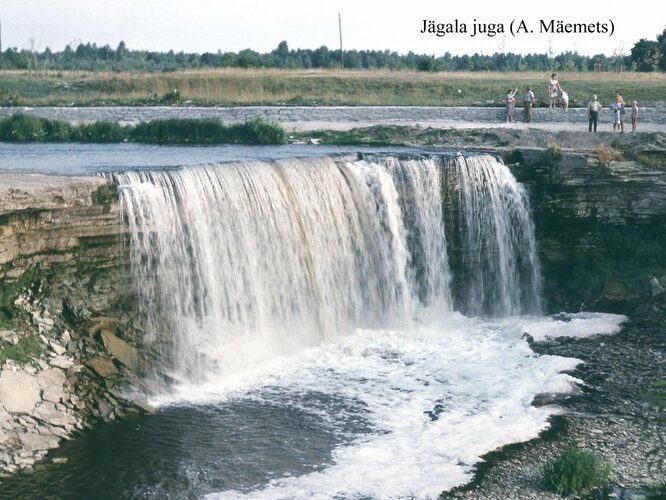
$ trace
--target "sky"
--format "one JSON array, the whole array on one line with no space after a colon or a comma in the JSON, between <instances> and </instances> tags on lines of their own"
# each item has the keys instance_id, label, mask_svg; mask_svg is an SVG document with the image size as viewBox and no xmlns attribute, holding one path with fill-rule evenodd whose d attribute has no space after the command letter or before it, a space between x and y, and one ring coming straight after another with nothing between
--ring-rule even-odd
<instances>
[{"instance_id":1,"label":"sky","mask_svg":"<svg viewBox=\"0 0 666 500\"><path fill-rule=\"evenodd\" d=\"M343 48L348 49L388 49L403 53L411 51L439 56L448 51L453 54L476 53L491 54L495 52L538 53L573 51L588 55L619 52L628 53L635 42L642 38L654 39L666 26L666 8L658 8L653 0L583 0L540 1L514 0L506 2L469 0L456 2L441 0L364 1L360 0L293 0L289 1L269 0L105 0L0 0L0 18L3 47L62 50L66 45L89 42L116 47L122 39L130 49L197 52L237 51L248 48L261 52L271 51L284 39L291 48L339 47L338 12L342 18ZM561 34L539 33L539 20L569 23L614 23L614 34ZM440 23L464 23L468 33L448 33L441 37L421 32L425 20ZM478 24L502 24L506 33L491 37L484 35L471 36L475 19ZM524 20L528 29L535 31L512 36L508 31L511 20Z\"/></svg>"}]
</instances>

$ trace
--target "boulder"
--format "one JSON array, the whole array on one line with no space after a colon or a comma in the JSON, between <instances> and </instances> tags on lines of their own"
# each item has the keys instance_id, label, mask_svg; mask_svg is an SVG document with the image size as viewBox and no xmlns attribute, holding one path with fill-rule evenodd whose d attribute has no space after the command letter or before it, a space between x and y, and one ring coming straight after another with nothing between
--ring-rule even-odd
<instances>
[{"instance_id":1,"label":"boulder","mask_svg":"<svg viewBox=\"0 0 666 500\"><path fill-rule=\"evenodd\" d=\"M12 413L31 413L40 399L40 388L36 376L27 373L22 371L13 371L5 370L0 373L0 402L6 410Z\"/></svg>"},{"instance_id":2,"label":"boulder","mask_svg":"<svg viewBox=\"0 0 666 500\"><path fill-rule=\"evenodd\" d=\"M110 358L105 356L96 356L87 361L85 365L95 372L99 376L103 378L107 378L120 374Z\"/></svg>"},{"instance_id":3,"label":"boulder","mask_svg":"<svg viewBox=\"0 0 666 500\"><path fill-rule=\"evenodd\" d=\"M113 357L132 370L137 371L140 365L140 360L139 351L131 345L108 331L102 331L101 335L103 343L106 349Z\"/></svg>"},{"instance_id":4,"label":"boulder","mask_svg":"<svg viewBox=\"0 0 666 500\"><path fill-rule=\"evenodd\" d=\"M73 361L69 357L62 355L52 355L48 362L51 366L64 369L68 368L73 366Z\"/></svg>"},{"instance_id":5,"label":"boulder","mask_svg":"<svg viewBox=\"0 0 666 500\"><path fill-rule=\"evenodd\" d=\"M65 374L62 369L56 368L52 368L38 373L37 378L38 383L43 390L47 389L49 387L53 386L57 386L61 387L65 385L67 381Z\"/></svg>"},{"instance_id":6,"label":"boulder","mask_svg":"<svg viewBox=\"0 0 666 500\"><path fill-rule=\"evenodd\" d=\"M48 387L43 390L42 396L43 400L53 403L58 403L65 398L65 393L62 386L53 385Z\"/></svg>"},{"instance_id":7,"label":"boulder","mask_svg":"<svg viewBox=\"0 0 666 500\"><path fill-rule=\"evenodd\" d=\"M53 403L45 401L38 406L35 411L35 416L47 423L54 426L62 427L74 424L76 420L71 414L57 409Z\"/></svg>"},{"instance_id":8,"label":"boulder","mask_svg":"<svg viewBox=\"0 0 666 500\"><path fill-rule=\"evenodd\" d=\"M32 451L43 450L47 450L58 446L58 439L50 435L44 435L32 432L19 434L19 439L24 447L26 449Z\"/></svg>"}]
</instances>

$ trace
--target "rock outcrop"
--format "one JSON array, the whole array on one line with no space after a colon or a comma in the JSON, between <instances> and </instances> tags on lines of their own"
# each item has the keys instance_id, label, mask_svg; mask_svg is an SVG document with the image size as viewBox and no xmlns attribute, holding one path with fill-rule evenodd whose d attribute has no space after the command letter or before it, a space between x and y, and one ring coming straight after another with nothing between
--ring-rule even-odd
<instances>
[{"instance_id":1,"label":"rock outcrop","mask_svg":"<svg viewBox=\"0 0 666 500\"><path fill-rule=\"evenodd\" d=\"M543 268L547 306L550 312L586 310L631 313L656 295L666 281L666 177L662 161L650 161L651 165L623 159L600 164L600 152L549 151L542 149L515 150L510 156L521 159L511 167L519 181L525 182L530 192L536 233Z\"/></svg>"},{"instance_id":2,"label":"rock outcrop","mask_svg":"<svg viewBox=\"0 0 666 500\"><path fill-rule=\"evenodd\" d=\"M112 420L131 412L145 412L144 408L124 399L118 390L125 381L134 378L140 366L140 356L137 348L121 338L130 329L132 301L131 280L127 280L128 263L115 186L101 177L70 177L0 174L0 474L29 468L61 440L100 421Z\"/></svg>"}]
</instances>

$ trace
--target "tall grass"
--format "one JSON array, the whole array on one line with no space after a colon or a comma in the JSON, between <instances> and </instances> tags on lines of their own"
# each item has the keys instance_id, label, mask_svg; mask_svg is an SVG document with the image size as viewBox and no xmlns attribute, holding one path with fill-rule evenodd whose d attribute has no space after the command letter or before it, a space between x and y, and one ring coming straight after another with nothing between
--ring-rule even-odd
<instances>
[{"instance_id":1,"label":"tall grass","mask_svg":"<svg viewBox=\"0 0 666 500\"><path fill-rule=\"evenodd\" d=\"M546 465L543 471L545 484L547 488L563 496L586 491L605 485L608 481L611 469L592 453L581 450L576 447L570 447L558 457Z\"/></svg>"},{"instance_id":2,"label":"tall grass","mask_svg":"<svg viewBox=\"0 0 666 500\"><path fill-rule=\"evenodd\" d=\"M8 118L0 120L0 140L11 142L69 142L116 143L125 141L164 144L217 144L228 143L251 144L281 144L285 142L285 132L279 125L260 118L245 123L226 126L218 120L173 119L152 121L134 126L123 127L115 122L100 121L89 124L72 125L66 122L51 120L20 114L16 114Z\"/></svg>"},{"instance_id":3,"label":"tall grass","mask_svg":"<svg viewBox=\"0 0 666 500\"><path fill-rule=\"evenodd\" d=\"M482 105L501 106L507 89L517 87L521 92L530 84L540 102L546 104L548 74L536 72L452 72L432 73L378 70L374 71L245 69L181 71L161 74L149 73L117 73L59 72L40 79L17 71L0 73L0 105L105 105L123 104L156 105L190 103L200 105L256 105L260 104L337 105L399 105L454 106ZM592 94L597 94L603 105L609 103L617 89L622 90L626 100L661 101L665 99L666 73L602 73L560 72L559 81L570 97L572 107L586 103Z\"/></svg>"}]
</instances>

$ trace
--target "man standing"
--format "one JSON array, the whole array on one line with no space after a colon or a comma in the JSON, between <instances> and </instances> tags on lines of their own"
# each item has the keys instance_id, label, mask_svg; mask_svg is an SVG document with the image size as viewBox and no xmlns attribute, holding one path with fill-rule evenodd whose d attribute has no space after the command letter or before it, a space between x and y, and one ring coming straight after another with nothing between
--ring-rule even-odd
<instances>
[{"instance_id":1,"label":"man standing","mask_svg":"<svg viewBox=\"0 0 666 500\"><path fill-rule=\"evenodd\" d=\"M602 107L597 98L597 95L593 95L591 100L588 106L589 128L589 132L592 132L593 128L595 133L597 131L597 127L599 112Z\"/></svg>"},{"instance_id":2,"label":"man standing","mask_svg":"<svg viewBox=\"0 0 666 500\"><path fill-rule=\"evenodd\" d=\"M535 96L529 85L526 89L526 93L523 98L524 106L524 116L526 124L532 122L532 108L535 102Z\"/></svg>"}]
</instances>

